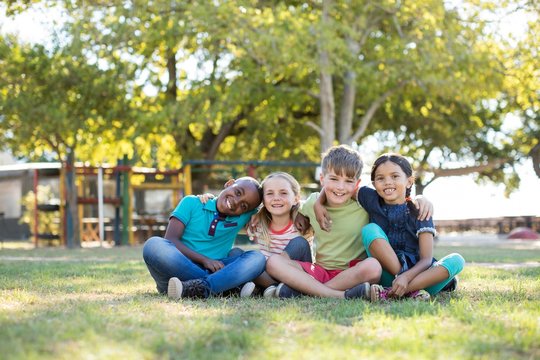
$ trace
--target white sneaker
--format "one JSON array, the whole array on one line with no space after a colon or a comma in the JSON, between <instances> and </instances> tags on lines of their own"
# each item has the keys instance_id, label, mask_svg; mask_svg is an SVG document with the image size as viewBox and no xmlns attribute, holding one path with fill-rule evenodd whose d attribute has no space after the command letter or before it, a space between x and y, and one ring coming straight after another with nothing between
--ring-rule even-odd
<instances>
[{"instance_id":1,"label":"white sneaker","mask_svg":"<svg viewBox=\"0 0 540 360\"><path fill-rule=\"evenodd\" d=\"M271 285L265 289L263 293L263 297L266 298L272 298L277 297L276 294L277 286L275 285Z\"/></svg>"},{"instance_id":2,"label":"white sneaker","mask_svg":"<svg viewBox=\"0 0 540 360\"><path fill-rule=\"evenodd\" d=\"M250 297L252 294L255 288L255 284L252 282L247 282L242 286L240 294L240 297Z\"/></svg>"},{"instance_id":3,"label":"white sneaker","mask_svg":"<svg viewBox=\"0 0 540 360\"><path fill-rule=\"evenodd\" d=\"M174 277L169 279L168 285L167 296L172 299L177 300L181 298L182 297L183 285L181 281L178 278Z\"/></svg>"}]
</instances>

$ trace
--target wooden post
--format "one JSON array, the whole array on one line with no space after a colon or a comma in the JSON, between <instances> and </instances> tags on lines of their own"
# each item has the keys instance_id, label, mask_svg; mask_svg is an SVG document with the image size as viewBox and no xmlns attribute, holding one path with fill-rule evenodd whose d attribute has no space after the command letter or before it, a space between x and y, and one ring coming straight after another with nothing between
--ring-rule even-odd
<instances>
[{"instance_id":1,"label":"wooden post","mask_svg":"<svg viewBox=\"0 0 540 360\"><path fill-rule=\"evenodd\" d=\"M33 185L34 195L34 230L33 228L34 236L34 246L38 248L38 224L39 220L38 207L38 180L39 182L38 175L39 177L37 168L34 171Z\"/></svg>"},{"instance_id":2,"label":"wooden post","mask_svg":"<svg viewBox=\"0 0 540 360\"><path fill-rule=\"evenodd\" d=\"M103 191L103 169L101 166L98 168L97 179L98 202L98 224L100 244L101 248L103 246L104 232L104 211L103 196L104 198Z\"/></svg>"},{"instance_id":3,"label":"wooden post","mask_svg":"<svg viewBox=\"0 0 540 360\"><path fill-rule=\"evenodd\" d=\"M192 181L191 170L191 166L192 165L188 164L184 166L184 189L185 195L189 195L192 194Z\"/></svg>"},{"instance_id":4,"label":"wooden post","mask_svg":"<svg viewBox=\"0 0 540 360\"><path fill-rule=\"evenodd\" d=\"M122 245L127 245L129 242L129 233L131 230L132 221L130 222L130 197L129 185L130 181L130 170L126 169L123 173L122 180L122 239ZM128 165L128 161L127 156L124 156L123 161L124 168Z\"/></svg>"}]
</instances>

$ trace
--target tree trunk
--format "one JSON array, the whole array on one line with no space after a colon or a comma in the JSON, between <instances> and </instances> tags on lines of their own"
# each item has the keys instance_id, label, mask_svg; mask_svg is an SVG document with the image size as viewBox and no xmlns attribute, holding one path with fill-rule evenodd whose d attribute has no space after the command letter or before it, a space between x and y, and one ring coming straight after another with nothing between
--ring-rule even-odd
<instances>
[{"instance_id":1,"label":"tree trunk","mask_svg":"<svg viewBox=\"0 0 540 360\"><path fill-rule=\"evenodd\" d=\"M167 52L167 70L169 79L167 85L167 98L172 101L176 101L177 93L177 82L176 84L177 79L176 58L176 54L174 49L169 49Z\"/></svg>"},{"instance_id":2,"label":"tree trunk","mask_svg":"<svg viewBox=\"0 0 540 360\"><path fill-rule=\"evenodd\" d=\"M332 145L335 138L335 106L333 90L332 78L330 70L330 61L328 52L325 47L327 47L323 39L325 39L324 33L328 19L328 14L330 5L330 1L323 1L322 25L321 30L323 33L319 44L320 76L320 95L321 117L321 151L324 152Z\"/></svg>"},{"instance_id":3,"label":"tree trunk","mask_svg":"<svg viewBox=\"0 0 540 360\"><path fill-rule=\"evenodd\" d=\"M424 193L423 192L425 188L425 186L419 178L418 181L415 181L415 191L416 195L420 195Z\"/></svg>"},{"instance_id":4,"label":"tree trunk","mask_svg":"<svg viewBox=\"0 0 540 360\"><path fill-rule=\"evenodd\" d=\"M66 205L65 209L66 217L66 244L68 248L80 247L81 243L80 236L80 231L78 213L78 204L77 197L78 197L75 179L74 150L70 149L67 156L66 163L65 190L66 188Z\"/></svg>"},{"instance_id":5,"label":"tree trunk","mask_svg":"<svg viewBox=\"0 0 540 360\"><path fill-rule=\"evenodd\" d=\"M338 138L340 143L347 143L352 131L352 125L356 92L356 74L353 70L348 70L345 75L345 84L343 92L343 98L341 106L340 117L338 125Z\"/></svg>"},{"instance_id":6,"label":"tree trunk","mask_svg":"<svg viewBox=\"0 0 540 360\"><path fill-rule=\"evenodd\" d=\"M532 157L533 167L534 170L536 175L540 178L540 143L539 143L534 146L530 152L530 156Z\"/></svg>"}]
</instances>

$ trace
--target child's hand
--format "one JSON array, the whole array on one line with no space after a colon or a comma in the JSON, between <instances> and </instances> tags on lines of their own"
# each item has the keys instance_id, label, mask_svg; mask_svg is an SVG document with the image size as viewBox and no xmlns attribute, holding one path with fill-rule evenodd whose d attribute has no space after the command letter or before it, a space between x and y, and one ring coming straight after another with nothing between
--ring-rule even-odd
<instances>
[{"instance_id":1,"label":"child's hand","mask_svg":"<svg viewBox=\"0 0 540 360\"><path fill-rule=\"evenodd\" d=\"M249 222L246 230L248 237L249 240L253 242L255 241L257 237L257 233L261 231L259 230L256 225L254 228L252 228L250 223ZM253 217L252 218L253 220Z\"/></svg>"},{"instance_id":2,"label":"child's hand","mask_svg":"<svg viewBox=\"0 0 540 360\"><path fill-rule=\"evenodd\" d=\"M431 202L421 195L417 195L419 196L416 196L413 202L416 207L418 210L418 215L417 219L423 221L423 220L427 220L432 217L434 210L433 204Z\"/></svg>"},{"instance_id":3,"label":"child's hand","mask_svg":"<svg viewBox=\"0 0 540 360\"><path fill-rule=\"evenodd\" d=\"M202 264L204 268L205 268L214 273L220 270L224 267L224 264L220 261L207 258Z\"/></svg>"},{"instance_id":4,"label":"child's hand","mask_svg":"<svg viewBox=\"0 0 540 360\"><path fill-rule=\"evenodd\" d=\"M332 225L332 221L330 217L326 208L324 207L323 202L324 197L319 195L318 200L314 202L314 211L316 219L319 224L320 228L325 231L330 232L331 230ZM323 193L323 191L320 192Z\"/></svg>"},{"instance_id":5,"label":"child's hand","mask_svg":"<svg viewBox=\"0 0 540 360\"><path fill-rule=\"evenodd\" d=\"M254 241L255 239L255 233L256 235L258 230L257 228L259 224L259 219L257 216L257 214L253 214L255 215L252 215L248 223L247 228L247 232L250 241Z\"/></svg>"},{"instance_id":6,"label":"child's hand","mask_svg":"<svg viewBox=\"0 0 540 360\"><path fill-rule=\"evenodd\" d=\"M295 218L294 220L294 224L296 228L299 232L303 234L306 233L311 226L309 218L308 218L303 215L299 213L298 213Z\"/></svg>"},{"instance_id":7,"label":"child's hand","mask_svg":"<svg viewBox=\"0 0 540 360\"><path fill-rule=\"evenodd\" d=\"M210 193L204 193L206 194L198 195L197 196L202 203L205 204L210 200L216 197L214 195Z\"/></svg>"},{"instance_id":8,"label":"child's hand","mask_svg":"<svg viewBox=\"0 0 540 360\"><path fill-rule=\"evenodd\" d=\"M408 288L409 282L405 276L400 275L395 278L392 283L392 288L388 294L389 296L394 297L400 297L406 294Z\"/></svg>"}]
</instances>

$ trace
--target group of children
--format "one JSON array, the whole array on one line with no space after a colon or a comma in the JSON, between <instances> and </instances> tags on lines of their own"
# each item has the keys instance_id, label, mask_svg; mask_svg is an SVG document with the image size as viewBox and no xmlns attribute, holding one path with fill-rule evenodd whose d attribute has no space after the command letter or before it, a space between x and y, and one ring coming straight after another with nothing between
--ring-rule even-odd
<instances>
[{"instance_id":1,"label":"group of children","mask_svg":"<svg viewBox=\"0 0 540 360\"><path fill-rule=\"evenodd\" d=\"M432 257L435 229L431 217L431 202L417 198L418 209L409 197L414 181L411 166L403 156L396 154L384 154L377 159L372 167L371 180L375 189L365 186L359 187L363 162L358 152L344 144L330 148L322 157L320 181L323 190L312 194L304 201L300 201L300 184L289 174L280 171L268 175L260 184L250 176L230 181L216 198L185 196L171 215L165 236L148 238L143 249L143 258L160 292L172 298L204 298L221 294L238 293L241 297L259 293L266 297L290 298L305 295L340 298L359 298L371 301L408 297L424 300L442 290L454 290L457 283L456 275L464 268L464 259L458 254L451 254L438 261ZM251 240L259 244L259 250L246 251L233 247L237 232L246 227Z\"/></svg>"}]
</instances>

